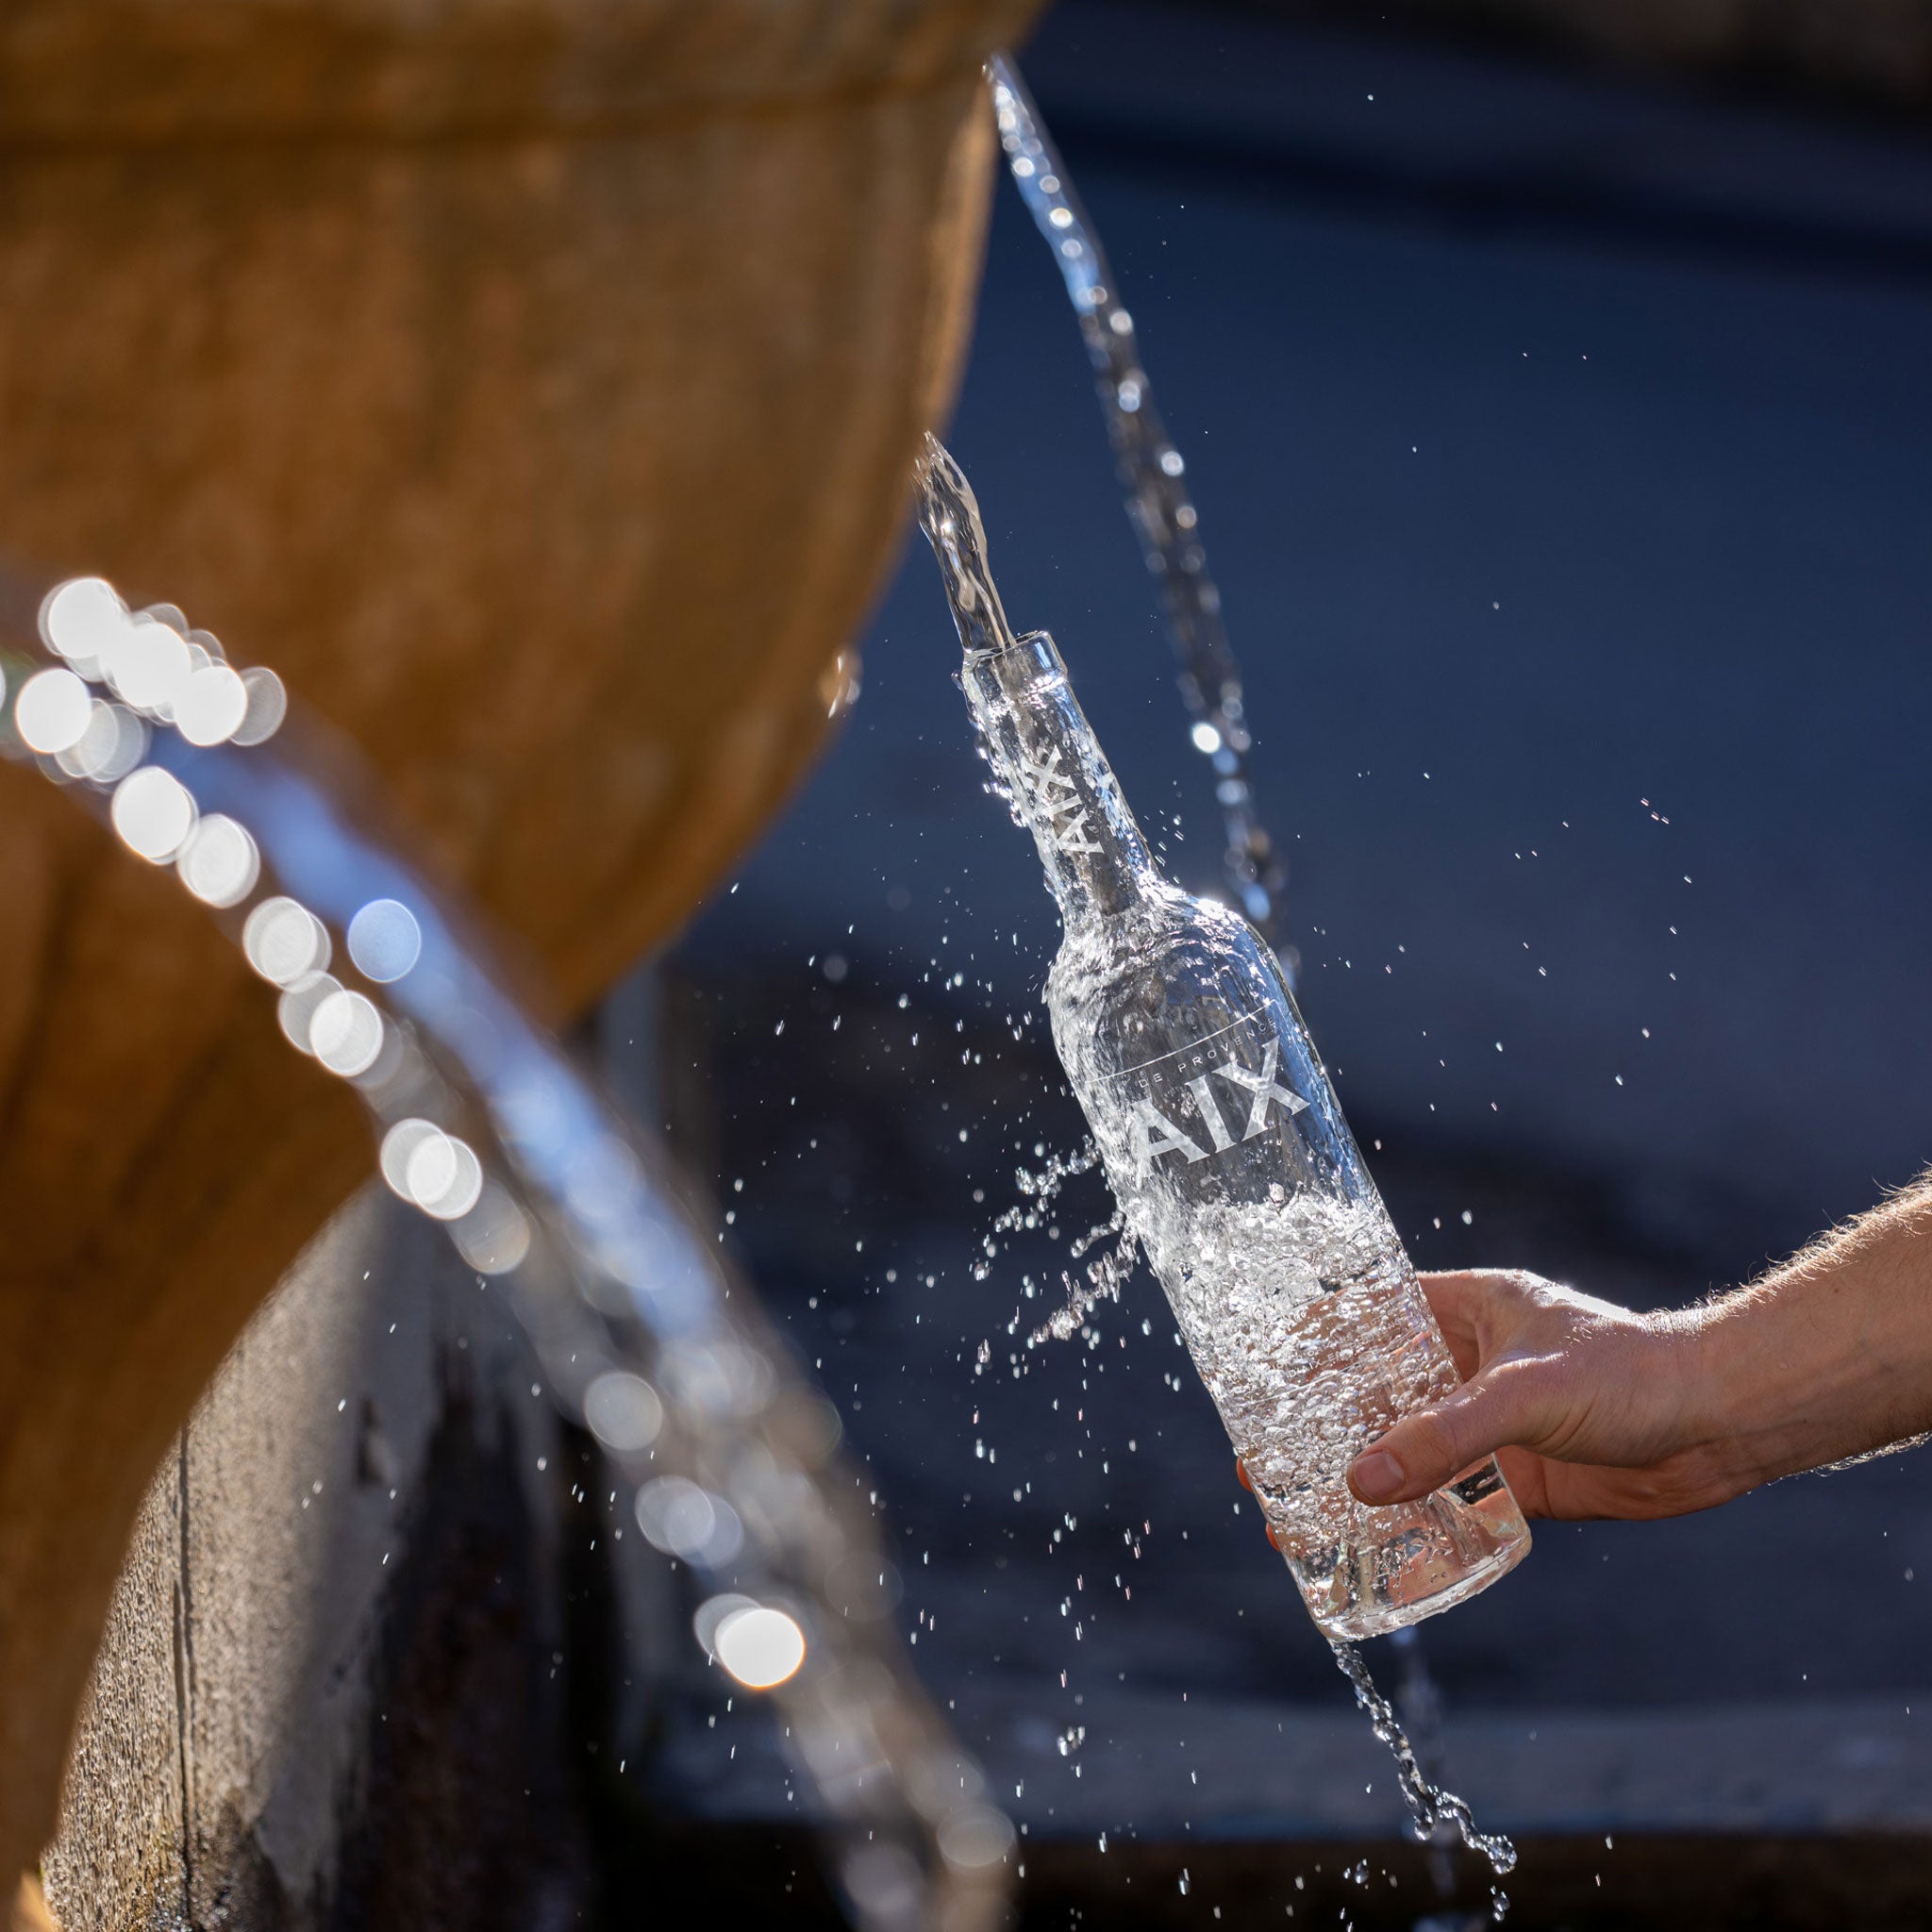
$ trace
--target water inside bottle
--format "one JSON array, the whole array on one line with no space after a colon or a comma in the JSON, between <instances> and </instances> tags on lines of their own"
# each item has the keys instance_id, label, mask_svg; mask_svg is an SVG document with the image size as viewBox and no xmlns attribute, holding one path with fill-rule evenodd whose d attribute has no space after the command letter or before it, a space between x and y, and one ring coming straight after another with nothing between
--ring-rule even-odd
<instances>
[{"instance_id":1,"label":"water inside bottle","mask_svg":"<svg viewBox=\"0 0 1932 1932\"><path fill-rule=\"evenodd\" d=\"M1528 1548L1527 1528L1491 1457L1433 1495L1412 1503L1374 1507L1357 1501L1344 1482L1348 1463L1397 1420L1449 1394L1458 1378L1380 1200L1343 1202L1311 1192L1256 1204L1208 1207L1143 1190L1137 1221L1193 1359L1241 1458L1277 1543L1314 1619L1331 1638L1358 1639L1391 1630L1464 1600L1510 1568Z\"/></svg>"}]
</instances>

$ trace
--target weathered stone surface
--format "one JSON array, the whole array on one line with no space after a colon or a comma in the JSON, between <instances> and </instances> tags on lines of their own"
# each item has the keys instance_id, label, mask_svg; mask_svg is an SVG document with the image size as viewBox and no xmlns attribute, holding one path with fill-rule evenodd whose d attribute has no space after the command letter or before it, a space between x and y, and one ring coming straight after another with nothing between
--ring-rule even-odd
<instances>
[{"instance_id":1,"label":"weathered stone surface","mask_svg":"<svg viewBox=\"0 0 1932 1932\"><path fill-rule=\"evenodd\" d=\"M183 1601L180 1524L184 1473L178 1446L158 1470L141 1511L102 1641L86 1722L76 1734L68 1774L65 1840L50 1851L46 1875L59 1893L114 1902L114 1926L173 1925L182 1898L184 1653L190 1639ZM84 1914L69 1923L95 1923Z\"/></svg>"},{"instance_id":2,"label":"weathered stone surface","mask_svg":"<svg viewBox=\"0 0 1932 1932\"><path fill-rule=\"evenodd\" d=\"M1031 0L875 0L774 9L744 0L521 0L420 9L371 0L27 0L0 18L0 533L25 578L100 570L138 599L168 597L350 735L385 779L403 830L523 945L538 998L572 1013L686 911L786 792L850 687L844 647L896 537L910 450L952 391L974 284L991 156L977 72L983 54L1022 29ZM355 1107L279 1041L268 1001L169 880L129 860L28 772L2 769L0 788L0 1871L29 1863L50 1829L67 1733L142 1491L172 1434L267 1288L370 1162Z\"/></svg>"},{"instance_id":3,"label":"weathered stone surface","mask_svg":"<svg viewBox=\"0 0 1932 1932\"><path fill-rule=\"evenodd\" d=\"M68 1773L59 1834L43 1860L49 1897L64 1932L237 1925L265 1932L386 1924L481 1927L565 1923L584 1883L562 1740L563 1571L557 1543L561 1435L496 1289L481 1289L437 1229L373 1191L338 1215L244 1332L149 1489L119 1585Z\"/></svg>"}]
</instances>

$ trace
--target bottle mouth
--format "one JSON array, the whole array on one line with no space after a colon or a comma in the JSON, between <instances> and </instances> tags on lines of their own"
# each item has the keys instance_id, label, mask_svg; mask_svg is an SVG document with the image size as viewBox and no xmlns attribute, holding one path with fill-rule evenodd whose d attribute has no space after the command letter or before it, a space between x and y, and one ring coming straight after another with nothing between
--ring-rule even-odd
<instances>
[{"instance_id":1,"label":"bottle mouth","mask_svg":"<svg viewBox=\"0 0 1932 1932\"><path fill-rule=\"evenodd\" d=\"M1043 642L1049 649L1057 649L1050 633L1044 629L1033 629L994 646L968 646L963 654L969 663L984 663L1003 658L1023 651L1029 652Z\"/></svg>"}]
</instances>

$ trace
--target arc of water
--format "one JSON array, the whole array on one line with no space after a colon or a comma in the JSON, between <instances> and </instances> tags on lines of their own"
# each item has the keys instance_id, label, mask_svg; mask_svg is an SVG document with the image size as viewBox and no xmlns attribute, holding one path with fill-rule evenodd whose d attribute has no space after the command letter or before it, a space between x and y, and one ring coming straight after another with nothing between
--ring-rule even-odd
<instances>
[{"instance_id":1,"label":"arc of water","mask_svg":"<svg viewBox=\"0 0 1932 1932\"><path fill-rule=\"evenodd\" d=\"M132 613L100 578L60 585L41 604L40 634L52 658L0 654L0 756L30 764L95 810L142 859L169 866L281 992L281 1024L293 1043L356 1088L381 1131L383 1176L403 1198L445 1224L469 1265L508 1278L514 1305L557 1401L588 1425L636 1492L639 1524L655 1544L689 1562L713 1591L694 1620L700 1642L736 1677L777 1701L795 1763L837 1824L836 1874L853 1921L869 1932L989 1932L1002 1922L1014 1840L1010 1824L920 1688L865 1582L887 1568L851 1470L832 1455L837 1411L801 1377L671 1180L664 1158L526 1017L458 913L349 809L330 778L350 763L341 747L319 748L267 670L229 671L218 642L168 606Z\"/></svg>"},{"instance_id":2,"label":"arc of water","mask_svg":"<svg viewBox=\"0 0 1932 1932\"><path fill-rule=\"evenodd\" d=\"M1058 266L1088 349L1130 521L1141 541L1148 568L1159 580L1181 692L1192 720L1191 741L1211 762L1224 827L1225 877L1235 901L1267 939L1275 941L1287 875L1281 853L1258 815L1249 773L1251 736L1244 708L1242 675L1225 631L1219 589L1208 569L1196 511L1185 483L1186 464L1158 414L1130 312L1119 299L1109 263L1011 57L998 54L987 66L988 82L1008 173ZM1276 947L1292 981L1297 962L1292 948Z\"/></svg>"}]
</instances>

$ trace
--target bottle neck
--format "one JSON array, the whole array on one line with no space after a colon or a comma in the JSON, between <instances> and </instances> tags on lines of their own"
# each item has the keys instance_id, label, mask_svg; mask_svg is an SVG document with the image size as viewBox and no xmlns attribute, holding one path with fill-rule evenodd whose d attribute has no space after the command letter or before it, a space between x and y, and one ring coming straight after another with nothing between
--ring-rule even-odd
<instances>
[{"instance_id":1,"label":"bottle neck","mask_svg":"<svg viewBox=\"0 0 1932 1932\"><path fill-rule=\"evenodd\" d=\"M1073 691L1066 669L1050 636L1037 631L999 650L967 652L962 675L968 700L999 778L1009 789L1016 811L1033 833L1048 881L1068 926L1123 912L1145 901L1159 881L1145 842Z\"/></svg>"}]
</instances>

